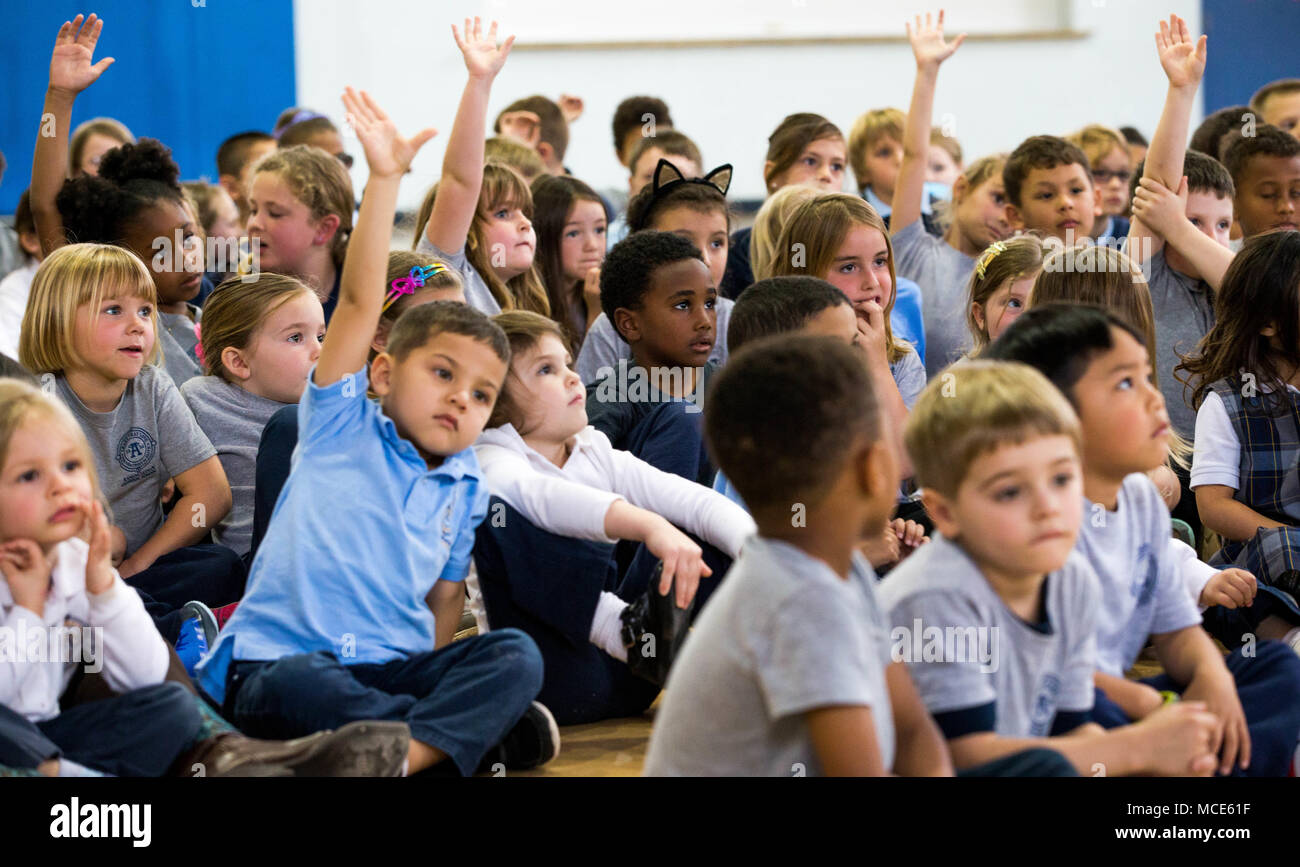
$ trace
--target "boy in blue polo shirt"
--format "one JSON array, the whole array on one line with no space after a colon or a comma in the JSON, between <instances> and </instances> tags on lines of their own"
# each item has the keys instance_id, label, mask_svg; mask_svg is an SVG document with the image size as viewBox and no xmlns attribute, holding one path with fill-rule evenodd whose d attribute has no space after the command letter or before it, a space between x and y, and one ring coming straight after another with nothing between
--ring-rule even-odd
<instances>
[{"instance_id":1,"label":"boy in blue polo shirt","mask_svg":"<svg viewBox=\"0 0 1300 867\"><path fill-rule=\"evenodd\" d=\"M371 167L367 189L343 271L339 304L299 407L300 435L292 470L252 567L247 594L198 672L201 686L243 730L281 739L359 719L404 720L412 731L408 752L398 759L408 774L437 765L471 775L486 760L520 768L541 765L558 751L558 732L548 710L532 701L542 684L542 659L533 641L518 630L505 629L451 644L461 611L475 528L484 518L489 496L471 445L486 423L506 374L509 350L504 334L487 317L460 303L440 302L414 308L399 319L367 375L366 360L383 305L384 276L399 181L431 130L406 141L367 95L349 91L344 100ZM467 49L498 69L509 49L475 39ZM380 396L377 404L367 398L368 387Z\"/></svg>"}]
</instances>

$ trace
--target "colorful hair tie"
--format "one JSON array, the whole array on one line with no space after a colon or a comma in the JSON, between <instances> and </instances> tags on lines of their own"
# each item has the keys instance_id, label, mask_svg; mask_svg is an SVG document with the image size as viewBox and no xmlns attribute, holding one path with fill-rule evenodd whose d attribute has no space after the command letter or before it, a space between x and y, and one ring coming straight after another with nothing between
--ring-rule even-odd
<instances>
[{"instance_id":1,"label":"colorful hair tie","mask_svg":"<svg viewBox=\"0 0 1300 867\"><path fill-rule=\"evenodd\" d=\"M194 354L198 361L201 367L206 367L201 339L201 323L197 321L194 325L195 336L197 341L194 350Z\"/></svg>"},{"instance_id":2,"label":"colorful hair tie","mask_svg":"<svg viewBox=\"0 0 1300 867\"><path fill-rule=\"evenodd\" d=\"M985 278L987 267L999 254L1007 249L1007 245L1000 241L996 241L988 247L980 259L976 266L976 272L980 280Z\"/></svg>"},{"instance_id":3,"label":"colorful hair tie","mask_svg":"<svg viewBox=\"0 0 1300 867\"><path fill-rule=\"evenodd\" d=\"M382 310L385 311L403 295L413 295L416 289L425 287L427 281L436 275L449 270L447 266L440 263L435 263L431 265L413 267L406 276L392 280Z\"/></svg>"}]
</instances>

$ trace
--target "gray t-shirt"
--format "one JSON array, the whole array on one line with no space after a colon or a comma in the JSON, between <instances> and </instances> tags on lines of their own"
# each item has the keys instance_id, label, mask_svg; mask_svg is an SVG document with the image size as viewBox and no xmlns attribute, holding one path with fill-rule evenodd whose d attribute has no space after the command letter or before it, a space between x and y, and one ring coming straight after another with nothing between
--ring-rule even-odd
<instances>
[{"instance_id":1,"label":"gray t-shirt","mask_svg":"<svg viewBox=\"0 0 1300 867\"><path fill-rule=\"evenodd\" d=\"M613 368L620 359L632 359L631 347L619 336L607 316L602 312L587 332L574 367L585 385L592 385L601 379L601 368ZM718 366L725 364L728 355L726 337L733 300L718 295L716 302L716 313L715 342L708 360Z\"/></svg>"},{"instance_id":2,"label":"gray t-shirt","mask_svg":"<svg viewBox=\"0 0 1300 867\"><path fill-rule=\"evenodd\" d=\"M214 531L216 541L242 555L251 548L257 455L262 433L271 416L286 404L257 395L214 376L192 378L180 388L180 392L203 432L215 447L232 490L233 502L231 510Z\"/></svg>"},{"instance_id":3,"label":"gray t-shirt","mask_svg":"<svg viewBox=\"0 0 1300 867\"><path fill-rule=\"evenodd\" d=\"M929 377L933 378L949 364L971 349L973 343L967 324L968 281L977 261L926 232L920 218L892 236L897 275L918 283L922 293L922 307L926 344L925 368Z\"/></svg>"},{"instance_id":4,"label":"gray t-shirt","mask_svg":"<svg viewBox=\"0 0 1300 867\"><path fill-rule=\"evenodd\" d=\"M651 737L644 773L653 776L813 776L821 773L809 736L805 714L822 707L837 706L870 706L884 767L894 766L895 734L886 678L890 657L886 622L876 598L874 574L865 560L855 554L850 579L843 580L821 561L788 544L756 536L748 539L728 574L703 611L672 670Z\"/></svg>"},{"instance_id":5,"label":"gray t-shirt","mask_svg":"<svg viewBox=\"0 0 1300 867\"><path fill-rule=\"evenodd\" d=\"M880 586L880 599L890 614L894 658L905 660L922 700L933 715L993 707L992 730L1002 737L1048 737L1057 711L1088 711L1094 703L1093 675L1096 665L1095 619L1099 602L1097 581L1086 561L1073 550L1062 568L1045 576L1043 588L1046 616L1044 624L1029 624L1009 610L961 546L937 534L888 575ZM970 732L988 729L971 722Z\"/></svg>"},{"instance_id":6,"label":"gray t-shirt","mask_svg":"<svg viewBox=\"0 0 1300 867\"><path fill-rule=\"evenodd\" d=\"M926 370L916 351L909 343L907 353L898 361L890 364L890 370L905 405L910 412L920 394L924 389L927 381Z\"/></svg>"},{"instance_id":7,"label":"gray t-shirt","mask_svg":"<svg viewBox=\"0 0 1300 867\"><path fill-rule=\"evenodd\" d=\"M1179 354L1193 354L1199 342L1214 324L1212 291L1207 283L1180 273L1168 265L1163 247L1143 267L1152 300L1156 332L1156 370L1172 427L1189 442L1195 437L1195 413L1186 402L1190 397L1190 389L1184 394L1184 385L1174 377L1174 367L1180 363Z\"/></svg>"},{"instance_id":8,"label":"gray t-shirt","mask_svg":"<svg viewBox=\"0 0 1300 867\"><path fill-rule=\"evenodd\" d=\"M1119 492L1115 512L1084 499L1085 513L1075 550L1083 554L1098 576L1103 595L1097 622L1099 671L1121 678L1133 665L1149 636L1200 625L1202 616L1181 575L1180 561L1172 555L1170 514L1153 482L1143 473L1135 473L1126 477Z\"/></svg>"},{"instance_id":9,"label":"gray t-shirt","mask_svg":"<svg viewBox=\"0 0 1300 867\"><path fill-rule=\"evenodd\" d=\"M435 257L445 262L457 271L462 279L466 301L468 305L491 317L501 312L501 308L485 281L472 264L468 261L464 247L456 253L448 253L435 246L428 238L427 234L422 234L417 245L417 252Z\"/></svg>"},{"instance_id":10,"label":"gray t-shirt","mask_svg":"<svg viewBox=\"0 0 1300 867\"><path fill-rule=\"evenodd\" d=\"M164 519L159 497L166 482L216 454L166 372L147 364L135 378L129 381L116 409L102 414L86 408L62 375L56 376L58 393L80 423L91 445L100 484L112 510L111 519L125 534L128 557L155 533Z\"/></svg>"},{"instance_id":11,"label":"gray t-shirt","mask_svg":"<svg viewBox=\"0 0 1300 867\"><path fill-rule=\"evenodd\" d=\"M173 381L178 387L190 379L202 375L202 370L198 363L194 350L199 341L195 331L195 320L184 314L158 313L161 327L158 337L160 341L163 355L163 366Z\"/></svg>"}]
</instances>

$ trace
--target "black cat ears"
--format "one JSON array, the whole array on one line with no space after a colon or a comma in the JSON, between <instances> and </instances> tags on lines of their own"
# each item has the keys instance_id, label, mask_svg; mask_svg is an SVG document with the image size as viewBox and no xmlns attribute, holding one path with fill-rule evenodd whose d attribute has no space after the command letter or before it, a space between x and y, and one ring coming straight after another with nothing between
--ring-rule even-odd
<instances>
[{"instance_id":1,"label":"black cat ears","mask_svg":"<svg viewBox=\"0 0 1300 867\"><path fill-rule=\"evenodd\" d=\"M671 162L661 158L656 167L652 176L652 195L657 198L669 190L681 184L691 183L696 184L706 184L713 187L725 196L731 183L733 168L731 164L725 164L714 169L702 178L687 179Z\"/></svg>"}]
</instances>

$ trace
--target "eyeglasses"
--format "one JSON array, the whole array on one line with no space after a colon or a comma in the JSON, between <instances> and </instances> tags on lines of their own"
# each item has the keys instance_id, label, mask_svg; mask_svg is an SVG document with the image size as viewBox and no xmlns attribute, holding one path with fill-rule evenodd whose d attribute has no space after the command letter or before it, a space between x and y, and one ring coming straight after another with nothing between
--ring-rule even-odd
<instances>
[{"instance_id":1,"label":"eyeglasses","mask_svg":"<svg viewBox=\"0 0 1300 867\"><path fill-rule=\"evenodd\" d=\"M351 169L353 165L354 159L352 155L345 153L340 153L335 155L339 160L347 169Z\"/></svg>"},{"instance_id":2,"label":"eyeglasses","mask_svg":"<svg viewBox=\"0 0 1300 867\"><path fill-rule=\"evenodd\" d=\"M1112 180L1118 180L1127 184L1132 176L1132 172L1128 170L1113 171L1102 169L1097 169L1092 171L1092 176L1095 182L1102 184L1108 183Z\"/></svg>"}]
</instances>

